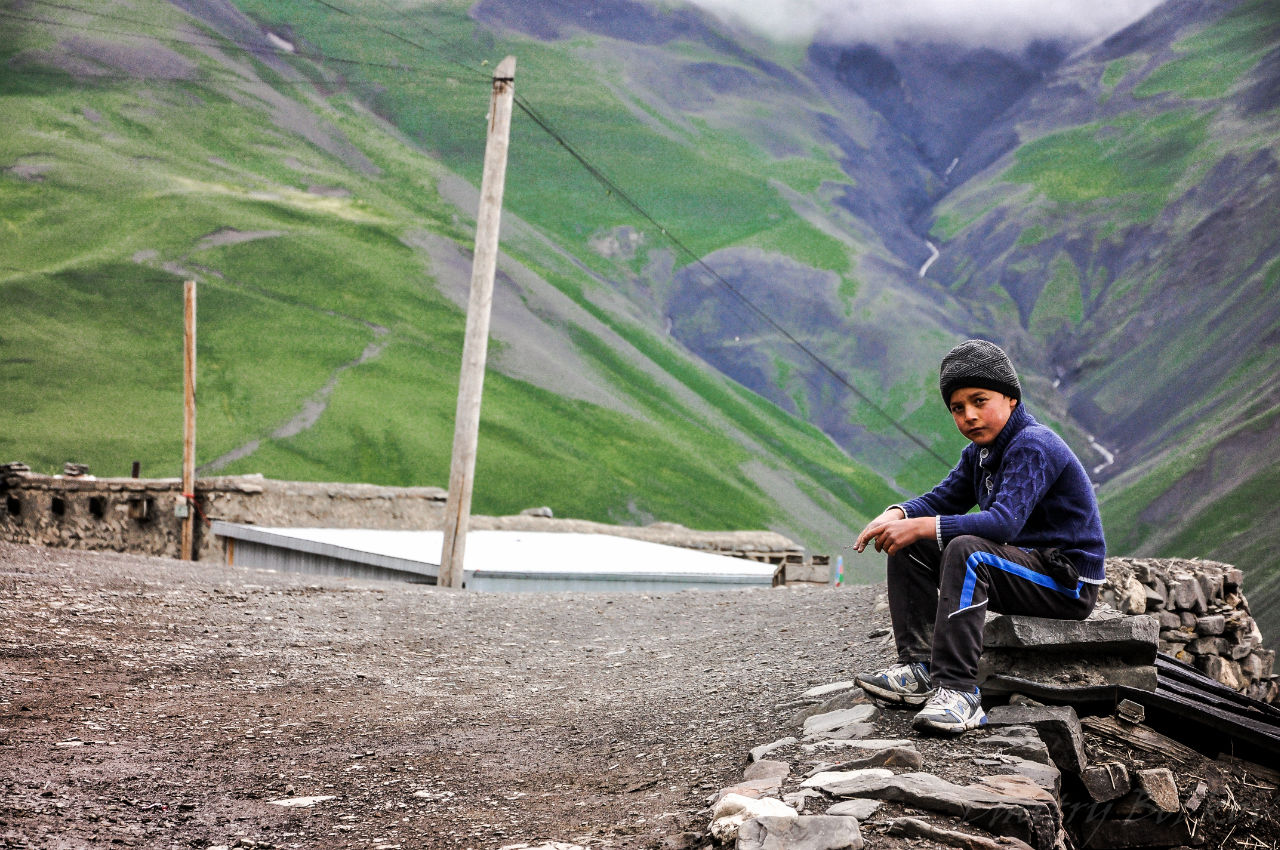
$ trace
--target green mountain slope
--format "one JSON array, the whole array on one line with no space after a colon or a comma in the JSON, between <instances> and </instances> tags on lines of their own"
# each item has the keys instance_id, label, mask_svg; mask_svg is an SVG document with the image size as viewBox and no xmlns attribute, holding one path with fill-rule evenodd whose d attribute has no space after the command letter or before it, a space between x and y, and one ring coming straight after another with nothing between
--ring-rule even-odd
<instances>
[{"instance_id":1,"label":"green mountain slope","mask_svg":"<svg viewBox=\"0 0 1280 850\"><path fill-rule=\"evenodd\" d=\"M431 78L451 133L433 134L424 148L451 153L463 176L408 141L426 129L386 124L329 65L261 49L262 31L230 7L211 4L200 10L218 29L165 4L148 4L145 37L123 34L128 22L92 13L31 15L4 29L0 114L8 129L0 143L0 219L5 223L0 365L8 414L0 454L51 471L74 457L103 474L121 473L136 458L150 474L176 474L179 462L181 280L199 279L199 456L204 471L261 472L275 477L439 485L447 476L475 198L465 168L482 149L488 85ZM635 314L606 273L617 266L587 249L575 254L554 245L561 233L597 226L583 211L550 198L555 185L527 177L509 184L517 203L506 221L478 466L475 510L501 513L549 502L560 514L621 522L672 520L698 527L774 527L826 552L836 550L854 527L897 495L879 475L850 460L823 433L710 371L661 331L661 318ZM770 193L762 181L745 179L723 202L748 207ZM556 206L563 219L527 225L516 213ZM123 5L115 13L132 21L143 17ZM596 188L590 203L612 203Z\"/></svg>"}]
</instances>

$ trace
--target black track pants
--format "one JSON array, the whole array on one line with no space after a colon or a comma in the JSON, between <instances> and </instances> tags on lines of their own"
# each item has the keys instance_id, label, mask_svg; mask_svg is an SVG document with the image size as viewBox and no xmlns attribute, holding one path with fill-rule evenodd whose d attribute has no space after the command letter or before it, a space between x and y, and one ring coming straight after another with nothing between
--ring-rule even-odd
<instances>
[{"instance_id":1,"label":"black track pants","mask_svg":"<svg viewBox=\"0 0 1280 850\"><path fill-rule=\"evenodd\" d=\"M922 540L888 557L887 577L890 614L900 663L927 662L934 684L956 690L974 690L986 611L1082 621L1093 609L1100 586L1084 582L1068 587L1050 578L1047 562L1041 553L995 543L972 535L954 538L941 553L933 540Z\"/></svg>"}]
</instances>

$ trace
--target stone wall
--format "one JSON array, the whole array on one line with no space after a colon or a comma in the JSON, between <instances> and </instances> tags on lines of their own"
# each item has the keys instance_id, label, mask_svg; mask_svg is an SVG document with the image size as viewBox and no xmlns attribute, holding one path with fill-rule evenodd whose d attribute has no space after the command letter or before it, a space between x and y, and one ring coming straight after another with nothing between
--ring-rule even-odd
<instances>
[{"instance_id":1,"label":"stone wall","mask_svg":"<svg viewBox=\"0 0 1280 850\"><path fill-rule=\"evenodd\" d=\"M1190 664L1229 687L1261 701L1274 702L1280 697L1280 682L1274 674L1275 651L1263 648L1263 637L1250 612L1248 602L1242 590L1243 571L1226 564L1195 560L1108 558L1107 577L1100 599L1125 614L1147 614L1159 619L1159 650Z\"/></svg>"},{"instance_id":2,"label":"stone wall","mask_svg":"<svg viewBox=\"0 0 1280 850\"><path fill-rule=\"evenodd\" d=\"M182 521L178 514L185 503L179 479L96 478L88 475L51 476L32 474L20 465L10 464L0 468L0 540L55 547L116 551L179 558ZM280 527L314 527L404 529L440 528L443 521L446 492L439 488L396 488L357 484L332 484L277 481L255 476L200 478L196 488L196 528L197 560L222 560L222 543L207 531L212 520Z\"/></svg>"}]
</instances>

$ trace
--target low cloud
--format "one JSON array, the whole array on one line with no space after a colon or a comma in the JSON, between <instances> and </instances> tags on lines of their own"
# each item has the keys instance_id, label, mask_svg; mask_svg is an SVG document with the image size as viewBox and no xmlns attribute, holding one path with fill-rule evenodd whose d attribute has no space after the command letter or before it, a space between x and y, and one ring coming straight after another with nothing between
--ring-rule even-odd
<instances>
[{"instance_id":1,"label":"low cloud","mask_svg":"<svg viewBox=\"0 0 1280 850\"><path fill-rule=\"evenodd\" d=\"M942 41L1017 51L1036 39L1065 40L1079 45L1122 29L1156 7L1162 0L689 0L694 4L726 20L735 21L779 40L809 41L819 36L822 40L890 44L897 42Z\"/></svg>"}]
</instances>

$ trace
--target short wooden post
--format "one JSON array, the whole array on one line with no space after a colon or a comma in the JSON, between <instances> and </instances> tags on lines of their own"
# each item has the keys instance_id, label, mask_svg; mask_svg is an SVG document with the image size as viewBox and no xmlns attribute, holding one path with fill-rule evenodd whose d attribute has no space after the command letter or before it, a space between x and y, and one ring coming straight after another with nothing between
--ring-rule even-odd
<instances>
[{"instance_id":1,"label":"short wooden post","mask_svg":"<svg viewBox=\"0 0 1280 850\"><path fill-rule=\"evenodd\" d=\"M481 402L498 246L514 89L515 57L507 56L494 71L489 118L489 126L477 219L475 249L455 423L455 428L438 585L457 589L463 585L465 543L472 497Z\"/></svg>"},{"instance_id":2,"label":"short wooden post","mask_svg":"<svg viewBox=\"0 0 1280 850\"><path fill-rule=\"evenodd\" d=\"M196 356L196 282L188 279L184 287L184 420L183 443L182 496L185 512L182 527L180 556L182 560L194 560L195 480L195 448L196 426L195 382Z\"/></svg>"}]
</instances>

